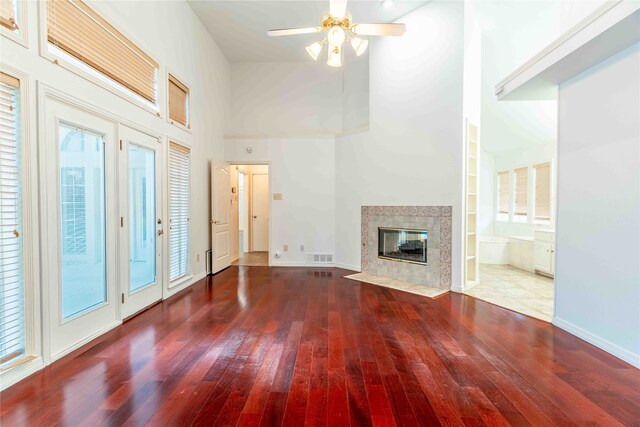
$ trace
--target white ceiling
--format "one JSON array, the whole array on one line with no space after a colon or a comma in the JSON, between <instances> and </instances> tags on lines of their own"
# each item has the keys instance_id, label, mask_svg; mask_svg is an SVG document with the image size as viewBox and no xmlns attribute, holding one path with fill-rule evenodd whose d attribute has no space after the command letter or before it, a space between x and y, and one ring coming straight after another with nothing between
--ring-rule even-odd
<instances>
[{"instance_id":1,"label":"white ceiling","mask_svg":"<svg viewBox=\"0 0 640 427\"><path fill-rule=\"evenodd\" d=\"M216 41L230 62L311 61L306 53L304 47L322 37L318 34L310 34L282 37L270 37L266 34L269 29L318 26L322 17L329 9L329 1L269 1L265 0L259 1L229 0L225 1L188 0L193 10ZM349 0L348 10L352 15L354 21L364 23L384 23L391 22L428 2L415 0L397 0L392 8L384 8L381 0Z\"/></svg>"}]
</instances>

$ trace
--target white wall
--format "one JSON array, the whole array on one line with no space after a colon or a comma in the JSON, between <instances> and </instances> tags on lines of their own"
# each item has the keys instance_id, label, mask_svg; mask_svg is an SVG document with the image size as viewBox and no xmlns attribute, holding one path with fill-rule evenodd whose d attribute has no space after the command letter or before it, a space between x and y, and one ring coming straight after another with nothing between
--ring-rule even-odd
<instances>
[{"instance_id":1,"label":"white wall","mask_svg":"<svg viewBox=\"0 0 640 427\"><path fill-rule=\"evenodd\" d=\"M275 62L271 63L231 63L231 118L225 133L230 136L257 136L290 137L326 135L333 135L342 131L342 70L327 66L324 62Z\"/></svg>"},{"instance_id":2,"label":"white wall","mask_svg":"<svg viewBox=\"0 0 640 427\"><path fill-rule=\"evenodd\" d=\"M254 139L225 139L225 161L235 163L269 163L270 193L282 193L282 200L275 200L270 196L271 209L270 222L270 245L271 265L306 265L306 253L334 253L335 241L335 142L333 138L315 138L293 139L258 138ZM274 257L275 250L282 253L280 260ZM282 251L285 244L289 246L289 252ZM253 150L250 155L246 150L249 145ZM305 252L300 252L300 245L305 245Z\"/></svg>"},{"instance_id":3,"label":"white wall","mask_svg":"<svg viewBox=\"0 0 640 427\"><path fill-rule=\"evenodd\" d=\"M463 4L459 2L432 2L403 17L400 21L407 23L407 32L402 38L372 39L370 46L370 125L368 131L336 138L336 260L342 267L360 270L360 209L362 205L453 205L453 285L461 283L461 252L463 113Z\"/></svg>"},{"instance_id":4,"label":"white wall","mask_svg":"<svg viewBox=\"0 0 640 427\"><path fill-rule=\"evenodd\" d=\"M498 101L495 95L494 85L505 77L601 5L606 0L574 0L552 1L522 0L510 1L474 1L474 7L477 13L483 31L482 50L482 115L481 138L484 148L493 153L516 147L522 148L555 141L557 128L557 109L555 101Z\"/></svg>"},{"instance_id":5,"label":"white wall","mask_svg":"<svg viewBox=\"0 0 640 427\"><path fill-rule=\"evenodd\" d=\"M636 44L611 58L561 85L559 93L559 152L558 215L555 314L554 323L640 367L640 44Z\"/></svg>"},{"instance_id":6,"label":"white wall","mask_svg":"<svg viewBox=\"0 0 640 427\"><path fill-rule=\"evenodd\" d=\"M348 55L349 50L347 49L346 57L344 63L343 68L342 119L342 130L345 131L360 129L369 125L369 56L368 52L359 57L354 54Z\"/></svg>"},{"instance_id":7,"label":"white wall","mask_svg":"<svg viewBox=\"0 0 640 427\"><path fill-rule=\"evenodd\" d=\"M36 82L41 82L109 112L171 137L192 147L192 193L203 195L192 199L192 270L195 275L205 272L204 253L210 246L209 233L201 231L209 229L209 162L222 158L223 146L223 126L229 115L229 64L186 2L139 2L135 1L105 2L88 2L97 11L122 30L135 42L161 64L160 77L161 114L165 114L165 90L166 67L181 77L191 88L191 107L192 133L186 132L168 123L164 117L160 118L91 82L39 56L38 33L38 6L36 2L27 2L29 38L28 49L2 37L1 55L2 63L28 73L31 93L29 109L31 146L35 149L36 125ZM178 28L174 25L176 21L185 23ZM26 155L36 156L35 151ZM201 255L198 263L196 254Z\"/></svg>"}]
</instances>

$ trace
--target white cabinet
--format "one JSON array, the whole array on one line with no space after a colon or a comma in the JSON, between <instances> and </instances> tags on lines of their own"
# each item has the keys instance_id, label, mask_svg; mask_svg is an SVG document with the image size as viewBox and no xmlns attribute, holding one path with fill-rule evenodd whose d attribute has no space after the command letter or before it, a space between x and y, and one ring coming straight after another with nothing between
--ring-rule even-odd
<instances>
[{"instance_id":1,"label":"white cabinet","mask_svg":"<svg viewBox=\"0 0 640 427\"><path fill-rule=\"evenodd\" d=\"M534 233L534 267L535 271L541 273L552 276L555 274L555 234L553 231L541 230L536 230Z\"/></svg>"}]
</instances>

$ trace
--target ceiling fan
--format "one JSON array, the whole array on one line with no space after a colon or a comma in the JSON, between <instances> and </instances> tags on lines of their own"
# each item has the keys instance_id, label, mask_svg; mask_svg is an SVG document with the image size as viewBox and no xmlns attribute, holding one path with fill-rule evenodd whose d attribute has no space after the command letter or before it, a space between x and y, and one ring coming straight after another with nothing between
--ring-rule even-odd
<instances>
[{"instance_id":1,"label":"ceiling fan","mask_svg":"<svg viewBox=\"0 0 640 427\"><path fill-rule=\"evenodd\" d=\"M321 40L306 47L306 51L313 59L317 60L325 44L328 45L328 56L327 65L339 68L342 64L342 47L346 40L350 43L357 56L363 55L368 46L368 40L356 36L402 36L406 30L406 25L402 23L370 24L353 23L350 14L346 9L348 0L330 0L330 9L329 14L323 16L320 25L315 27L284 29L276 29L268 31L268 36L282 36L326 32L326 36Z\"/></svg>"}]
</instances>

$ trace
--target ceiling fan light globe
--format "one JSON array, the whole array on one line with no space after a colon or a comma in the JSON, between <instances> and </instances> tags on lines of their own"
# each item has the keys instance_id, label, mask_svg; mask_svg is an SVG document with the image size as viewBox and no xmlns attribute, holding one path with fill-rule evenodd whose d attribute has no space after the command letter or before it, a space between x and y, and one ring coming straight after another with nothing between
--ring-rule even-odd
<instances>
[{"instance_id":1,"label":"ceiling fan light globe","mask_svg":"<svg viewBox=\"0 0 640 427\"><path fill-rule=\"evenodd\" d=\"M328 42L333 46L340 47L344 42L346 37L344 29L338 25L334 25L328 30L327 37Z\"/></svg>"},{"instance_id":2,"label":"ceiling fan light globe","mask_svg":"<svg viewBox=\"0 0 640 427\"><path fill-rule=\"evenodd\" d=\"M306 47L307 52L311 57L316 62L322 49L322 43L318 42L316 42Z\"/></svg>"},{"instance_id":3,"label":"ceiling fan light globe","mask_svg":"<svg viewBox=\"0 0 640 427\"><path fill-rule=\"evenodd\" d=\"M330 47L328 50L328 56L327 65L334 67L341 67L342 65L341 51L339 47Z\"/></svg>"},{"instance_id":4,"label":"ceiling fan light globe","mask_svg":"<svg viewBox=\"0 0 640 427\"><path fill-rule=\"evenodd\" d=\"M356 56L360 56L366 52L368 45L368 40L355 37L351 39L351 44L356 54Z\"/></svg>"}]
</instances>

